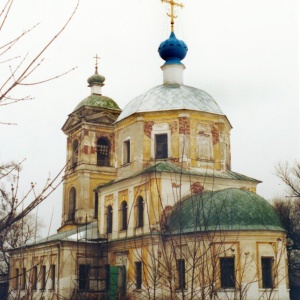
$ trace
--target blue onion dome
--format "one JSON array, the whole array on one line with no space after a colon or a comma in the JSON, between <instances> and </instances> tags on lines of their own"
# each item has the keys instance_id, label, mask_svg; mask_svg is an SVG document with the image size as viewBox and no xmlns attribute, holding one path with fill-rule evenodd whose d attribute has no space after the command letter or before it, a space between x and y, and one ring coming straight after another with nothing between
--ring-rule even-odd
<instances>
[{"instance_id":1,"label":"blue onion dome","mask_svg":"<svg viewBox=\"0 0 300 300\"><path fill-rule=\"evenodd\" d=\"M244 230L249 231L261 231L284 231L278 216L270 203L255 193L246 190L233 188L229 188L223 190L196 194L178 203L171 211L167 221L166 228L168 233L186 233L221 230L236 231Z\"/></svg>"},{"instance_id":2,"label":"blue onion dome","mask_svg":"<svg viewBox=\"0 0 300 300\"><path fill-rule=\"evenodd\" d=\"M104 81L105 81L105 77L101 75L99 75L97 70L96 68L95 74L88 78L87 81L89 85L89 86L98 85L103 85Z\"/></svg>"},{"instance_id":3,"label":"blue onion dome","mask_svg":"<svg viewBox=\"0 0 300 300\"><path fill-rule=\"evenodd\" d=\"M158 49L161 58L166 61L166 64L181 64L181 59L182 61L185 57L187 53L188 49L187 45L182 40L178 40L175 35L174 32L171 32L170 37L166 40L161 43Z\"/></svg>"}]
</instances>

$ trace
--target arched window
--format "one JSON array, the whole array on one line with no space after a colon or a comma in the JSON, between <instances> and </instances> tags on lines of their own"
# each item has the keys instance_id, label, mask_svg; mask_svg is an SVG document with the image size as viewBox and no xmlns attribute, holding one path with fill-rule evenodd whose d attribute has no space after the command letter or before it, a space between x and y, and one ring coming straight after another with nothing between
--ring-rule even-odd
<instances>
[{"instance_id":1,"label":"arched window","mask_svg":"<svg viewBox=\"0 0 300 300\"><path fill-rule=\"evenodd\" d=\"M76 190L73 186L70 190L69 195L69 202L68 219L70 221L74 221L75 219L76 203Z\"/></svg>"},{"instance_id":2,"label":"arched window","mask_svg":"<svg viewBox=\"0 0 300 300\"><path fill-rule=\"evenodd\" d=\"M72 167L76 167L78 163L78 159L79 145L78 141L77 139L73 141L72 150Z\"/></svg>"},{"instance_id":3,"label":"arched window","mask_svg":"<svg viewBox=\"0 0 300 300\"><path fill-rule=\"evenodd\" d=\"M144 225L144 204L143 197L139 196L137 199L136 208L136 213L137 211L136 218L136 226L139 227L143 227Z\"/></svg>"},{"instance_id":4,"label":"arched window","mask_svg":"<svg viewBox=\"0 0 300 300\"><path fill-rule=\"evenodd\" d=\"M113 210L111 205L108 205L107 208L107 225L106 223L107 228L107 230L106 228L107 233L112 233L113 217Z\"/></svg>"},{"instance_id":5,"label":"arched window","mask_svg":"<svg viewBox=\"0 0 300 300\"><path fill-rule=\"evenodd\" d=\"M102 137L98 139L97 144L97 165L100 166L110 166L110 144L108 139L103 137Z\"/></svg>"},{"instance_id":6,"label":"arched window","mask_svg":"<svg viewBox=\"0 0 300 300\"><path fill-rule=\"evenodd\" d=\"M94 218L97 219L98 219L98 207L99 203L98 198L98 193L99 192L95 191L94 196L95 197L94 200Z\"/></svg>"},{"instance_id":7,"label":"arched window","mask_svg":"<svg viewBox=\"0 0 300 300\"><path fill-rule=\"evenodd\" d=\"M121 230L127 230L127 202L125 201L124 200L121 204Z\"/></svg>"}]
</instances>

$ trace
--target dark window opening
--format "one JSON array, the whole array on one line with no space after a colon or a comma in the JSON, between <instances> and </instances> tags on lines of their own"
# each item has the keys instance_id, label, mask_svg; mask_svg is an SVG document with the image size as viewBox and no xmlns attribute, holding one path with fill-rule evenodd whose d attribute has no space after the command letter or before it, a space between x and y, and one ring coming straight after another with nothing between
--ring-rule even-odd
<instances>
[{"instance_id":1,"label":"dark window opening","mask_svg":"<svg viewBox=\"0 0 300 300\"><path fill-rule=\"evenodd\" d=\"M235 288L235 275L234 262L234 258L230 257L232 258L220 258L221 278L221 287L224 288Z\"/></svg>"},{"instance_id":2,"label":"dark window opening","mask_svg":"<svg viewBox=\"0 0 300 300\"><path fill-rule=\"evenodd\" d=\"M121 204L121 230L127 230L127 202L125 201L124 200Z\"/></svg>"},{"instance_id":3,"label":"dark window opening","mask_svg":"<svg viewBox=\"0 0 300 300\"><path fill-rule=\"evenodd\" d=\"M45 290L46 286L46 266L41 266L41 290Z\"/></svg>"},{"instance_id":4,"label":"dark window opening","mask_svg":"<svg viewBox=\"0 0 300 300\"><path fill-rule=\"evenodd\" d=\"M95 197L94 200L94 218L97 219L98 219L98 208L99 202L98 197L98 193L99 192L95 191L94 196Z\"/></svg>"},{"instance_id":5,"label":"dark window opening","mask_svg":"<svg viewBox=\"0 0 300 300\"><path fill-rule=\"evenodd\" d=\"M263 257L265 258L261 258L262 274L262 287L265 288L273 288L273 276L272 272L273 266L273 258L271 257Z\"/></svg>"},{"instance_id":6,"label":"dark window opening","mask_svg":"<svg viewBox=\"0 0 300 300\"><path fill-rule=\"evenodd\" d=\"M19 270L17 267L15 270L15 288L18 289L19 289Z\"/></svg>"},{"instance_id":7,"label":"dark window opening","mask_svg":"<svg viewBox=\"0 0 300 300\"><path fill-rule=\"evenodd\" d=\"M137 227L143 227L144 225L144 202L142 197L140 195L137 200Z\"/></svg>"},{"instance_id":8,"label":"dark window opening","mask_svg":"<svg viewBox=\"0 0 300 300\"><path fill-rule=\"evenodd\" d=\"M97 142L97 165L100 166L110 166L110 144L108 139L106 138L99 138Z\"/></svg>"},{"instance_id":9,"label":"dark window opening","mask_svg":"<svg viewBox=\"0 0 300 300\"><path fill-rule=\"evenodd\" d=\"M130 140L126 140L125 142L124 140L123 153L123 163L125 164L130 163L131 159L130 158L131 153L130 155Z\"/></svg>"},{"instance_id":10,"label":"dark window opening","mask_svg":"<svg viewBox=\"0 0 300 300\"><path fill-rule=\"evenodd\" d=\"M89 281L90 269L90 265L79 265L79 277L78 281L79 290L89 290Z\"/></svg>"},{"instance_id":11,"label":"dark window opening","mask_svg":"<svg viewBox=\"0 0 300 300\"><path fill-rule=\"evenodd\" d=\"M78 163L78 157L79 149L79 145L78 140L74 140L72 150L73 150L72 157L72 167L76 167Z\"/></svg>"},{"instance_id":12,"label":"dark window opening","mask_svg":"<svg viewBox=\"0 0 300 300\"><path fill-rule=\"evenodd\" d=\"M177 262L177 266L178 284L178 289L184 289L186 288L185 271L185 260L183 259L178 259Z\"/></svg>"},{"instance_id":13,"label":"dark window opening","mask_svg":"<svg viewBox=\"0 0 300 300\"><path fill-rule=\"evenodd\" d=\"M168 135L166 134L158 134L160 135L155 135L155 158L158 159L164 159L168 158Z\"/></svg>"},{"instance_id":14,"label":"dark window opening","mask_svg":"<svg viewBox=\"0 0 300 300\"><path fill-rule=\"evenodd\" d=\"M112 207L110 204L107 208L107 233L112 233L113 217L112 211Z\"/></svg>"},{"instance_id":15,"label":"dark window opening","mask_svg":"<svg viewBox=\"0 0 300 300\"><path fill-rule=\"evenodd\" d=\"M68 220L70 221L74 221L75 219L76 203L76 189L73 187L72 187L69 193L69 203Z\"/></svg>"},{"instance_id":16,"label":"dark window opening","mask_svg":"<svg viewBox=\"0 0 300 300\"><path fill-rule=\"evenodd\" d=\"M20 279L22 279L21 283L22 281L21 289L25 289L26 287L26 268L23 268L22 270L23 274L22 272L22 278Z\"/></svg>"},{"instance_id":17,"label":"dark window opening","mask_svg":"<svg viewBox=\"0 0 300 300\"><path fill-rule=\"evenodd\" d=\"M136 285L136 289L141 289L142 287L142 262L135 262L135 273Z\"/></svg>"},{"instance_id":18,"label":"dark window opening","mask_svg":"<svg viewBox=\"0 0 300 300\"><path fill-rule=\"evenodd\" d=\"M51 274L50 272L51 280L51 285L50 289L53 289L54 291L55 287L55 265L52 265L50 266L50 270Z\"/></svg>"},{"instance_id":19,"label":"dark window opening","mask_svg":"<svg viewBox=\"0 0 300 300\"><path fill-rule=\"evenodd\" d=\"M37 288L37 275L38 275L37 271L37 267L35 267L37 266L33 267L32 272L32 286L33 290L36 290Z\"/></svg>"}]
</instances>

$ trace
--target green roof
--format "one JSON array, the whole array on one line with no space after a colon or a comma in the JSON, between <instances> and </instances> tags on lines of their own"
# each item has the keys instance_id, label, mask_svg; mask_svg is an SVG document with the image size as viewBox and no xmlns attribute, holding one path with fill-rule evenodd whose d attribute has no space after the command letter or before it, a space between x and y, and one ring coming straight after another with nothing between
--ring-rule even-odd
<instances>
[{"instance_id":1,"label":"green roof","mask_svg":"<svg viewBox=\"0 0 300 300\"><path fill-rule=\"evenodd\" d=\"M141 172L135 175L135 176L147 173L158 172L175 173L179 174L192 175L200 176L217 178L230 179L242 180L249 181L253 181L259 183L260 181L256 179L231 171L227 170L225 171L207 170L201 171L193 169L185 169L165 161L162 161L158 163L145 169Z\"/></svg>"},{"instance_id":2,"label":"green roof","mask_svg":"<svg viewBox=\"0 0 300 300\"><path fill-rule=\"evenodd\" d=\"M255 230L284 231L279 219L274 209L270 203L255 193L245 190L232 188L222 190L196 194L178 203L170 213L167 219L166 228L168 234L189 233L204 231L209 231L228 230L235 231L246 230L251 231Z\"/></svg>"},{"instance_id":3,"label":"green roof","mask_svg":"<svg viewBox=\"0 0 300 300\"><path fill-rule=\"evenodd\" d=\"M78 104L74 110L74 111L85 105L90 106L98 107L103 108L113 109L120 110L120 109L116 102L112 99L106 96L101 95L97 94L91 94L91 95L84 99Z\"/></svg>"}]
</instances>

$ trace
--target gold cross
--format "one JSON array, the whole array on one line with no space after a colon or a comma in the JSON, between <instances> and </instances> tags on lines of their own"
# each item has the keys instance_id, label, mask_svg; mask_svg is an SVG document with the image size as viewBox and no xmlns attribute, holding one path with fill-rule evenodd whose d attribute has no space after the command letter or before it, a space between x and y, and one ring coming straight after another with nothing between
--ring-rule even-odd
<instances>
[{"instance_id":1,"label":"gold cross","mask_svg":"<svg viewBox=\"0 0 300 300\"><path fill-rule=\"evenodd\" d=\"M95 58L96 60L95 67L97 73L98 67L98 60L100 60L100 58L96 53L96 56L92 58Z\"/></svg>"},{"instance_id":2,"label":"gold cross","mask_svg":"<svg viewBox=\"0 0 300 300\"><path fill-rule=\"evenodd\" d=\"M167 15L171 18L171 30L173 33L174 29L174 19L178 17L174 15L174 6L178 6L182 8L184 7L184 5L176 2L173 0L161 0L162 3L166 3L171 5L171 14L166 13L168 14Z\"/></svg>"}]
</instances>

